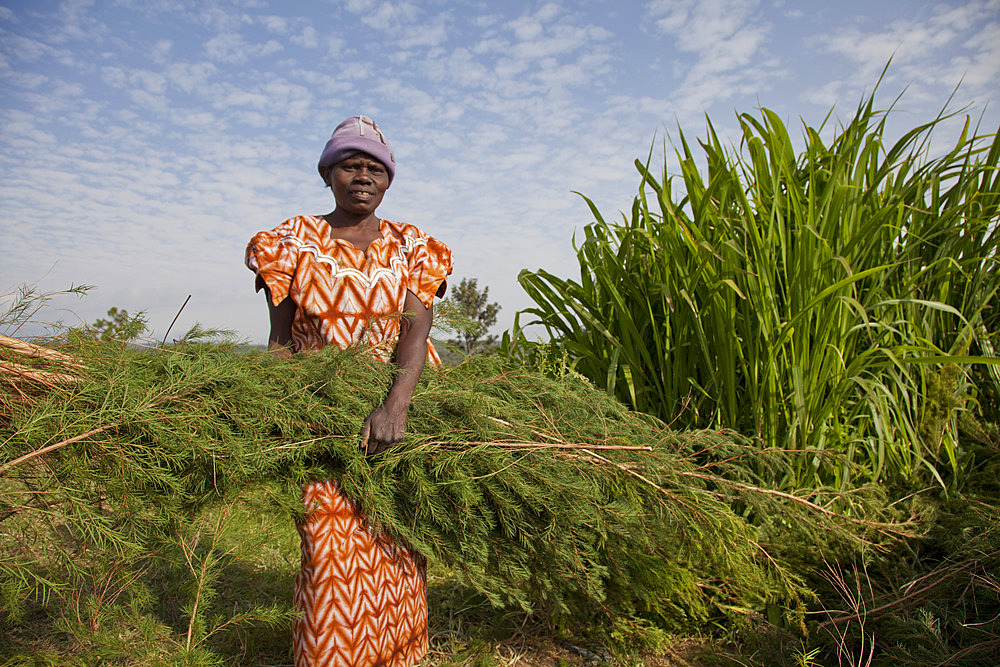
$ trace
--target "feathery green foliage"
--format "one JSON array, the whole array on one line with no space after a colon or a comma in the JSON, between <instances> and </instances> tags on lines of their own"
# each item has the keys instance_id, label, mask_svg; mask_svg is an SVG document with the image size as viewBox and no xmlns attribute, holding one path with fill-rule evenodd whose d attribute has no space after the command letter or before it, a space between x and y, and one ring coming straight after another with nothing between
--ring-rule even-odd
<instances>
[{"instance_id":1,"label":"feathery green foliage","mask_svg":"<svg viewBox=\"0 0 1000 667\"><path fill-rule=\"evenodd\" d=\"M977 397L1000 387L996 355L998 315L997 249L1000 242L1000 136L971 134L968 122L951 149L932 152L931 135L944 116L911 130L895 143L885 143L887 113L875 110L872 96L826 141L821 128L805 126L802 151L797 151L781 119L770 110L738 116L743 138L738 150L724 148L710 123L698 157L681 130L675 149L681 173L658 180L645 163L635 162L643 180L630 212L619 225L607 222L588 199L594 218L578 247L580 281L560 278L543 270L522 272L519 281L537 305L524 311L549 332L550 344L529 343L517 327L506 339L506 352L522 358L565 354L575 369L630 406L683 427L734 429L774 447L798 452L791 475L774 482L788 489L829 485L844 489L853 482L929 478L954 488L972 462L959 440L958 419L964 411L975 410Z\"/></svg>"},{"instance_id":2,"label":"feathery green foliage","mask_svg":"<svg viewBox=\"0 0 1000 667\"><path fill-rule=\"evenodd\" d=\"M200 662L211 661L211 639L239 625L288 623L287 602L256 603L234 610L212 606L221 575L247 554L225 546L234 503L265 498L291 518L299 514L298 487L309 479L335 476L376 525L408 542L494 604L519 607L566 629L604 633L606 640L628 645L663 632L723 621L740 624L767 606L783 609L788 623L795 623L809 597L798 576L773 564L742 512L808 522L811 539L855 544L887 527L866 522L864 502L844 504L853 518L762 486L750 470L788 466L778 453L757 451L731 432L673 433L654 418L635 414L572 373L558 380L484 356L452 369L429 369L414 397L405 445L369 460L356 445L362 419L382 397L393 369L358 351L327 351L286 360L224 344L186 343L148 350L71 332L59 349L81 363L75 384L39 384L25 379L6 400L0 426L5 455L0 466L0 585L7 624L27 613L51 613L76 642L111 660L133 638ZM161 613L165 593L177 601L171 613ZM168 591L155 589L164 577L180 582ZM17 354L0 346L0 356L9 361Z\"/></svg>"}]
</instances>

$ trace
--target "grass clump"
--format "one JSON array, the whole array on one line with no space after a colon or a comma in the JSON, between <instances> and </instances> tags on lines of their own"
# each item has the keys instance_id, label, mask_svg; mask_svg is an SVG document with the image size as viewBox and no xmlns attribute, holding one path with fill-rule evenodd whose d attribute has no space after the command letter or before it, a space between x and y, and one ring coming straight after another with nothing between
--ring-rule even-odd
<instances>
[{"instance_id":1,"label":"grass clump","mask_svg":"<svg viewBox=\"0 0 1000 667\"><path fill-rule=\"evenodd\" d=\"M706 136L694 145L680 129L674 148L678 172L657 175L647 162L635 161L641 180L638 194L620 222L608 221L588 199L594 218L577 246L579 279L561 278L543 270L522 272L518 280L536 304L523 313L549 332L550 343L529 342L517 328L506 339L506 351L522 359L560 358L631 407L688 428L731 428L776 448L796 451L789 477L775 482L789 489L899 481L920 485L929 480L954 491L973 462L961 424L964 416L990 417L1000 383L997 356L1000 230L1000 135L973 130L969 121L948 148L932 151L932 135L949 117L943 114L891 141L885 133L890 112L874 108L874 91L845 122L833 128L803 124L801 141L795 142L779 116L770 110L739 114L739 146L724 146L709 120Z\"/></svg>"}]
</instances>

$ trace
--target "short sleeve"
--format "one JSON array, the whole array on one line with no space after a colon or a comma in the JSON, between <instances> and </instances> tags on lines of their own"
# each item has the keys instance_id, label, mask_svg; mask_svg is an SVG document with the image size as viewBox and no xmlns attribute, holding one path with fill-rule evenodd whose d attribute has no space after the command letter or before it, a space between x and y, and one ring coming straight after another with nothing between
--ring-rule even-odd
<instances>
[{"instance_id":1,"label":"short sleeve","mask_svg":"<svg viewBox=\"0 0 1000 667\"><path fill-rule=\"evenodd\" d=\"M295 233L290 220L272 230L260 232L251 239L246 248L245 262L248 268L257 274L256 288L257 292L266 285L270 292L272 303L276 306L289 295L289 290L298 260L298 245L282 241Z\"/></svg>"},{"instance_id":2,"label":"short sleeve","mask_svg":"<svg viewBox=\"0 0 1000 667\"><path fill-rule=\"evenodd\" d=\"M443 296L446 286L446 277L452 273L452 254L447 245L429 236L423 236L414 246L409 255L407 288L411 291L429 308L433 303L435 296Z\"/></svg>"}]
</instances>

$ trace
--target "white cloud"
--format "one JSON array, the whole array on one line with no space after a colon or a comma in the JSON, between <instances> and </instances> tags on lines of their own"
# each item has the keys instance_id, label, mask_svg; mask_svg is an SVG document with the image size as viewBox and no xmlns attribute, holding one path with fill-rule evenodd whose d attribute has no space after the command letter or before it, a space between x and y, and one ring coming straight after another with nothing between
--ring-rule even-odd
<instances>
[{"instance_id":1,"label":"white cloud","mask_svg":"<svg viewBox=\"0 0 1000 667\"><path fill-rule=\"evenodd\" d=\"M20 34L16 34L0 29L0 49L14 61L34 62L51 60L64 61L72 57L72 52L65 48L57 48L36 39Z\"/></svg>"},{"instance_id":2,"label":"white cloud","mask_svg":"<svg viewBox=\"0 0 1000 667\"><path fill-rule=\"evenodd\" d=\"M80 83L60 81L51 87L50 94L57 98L76 98L81 97L84 93L84 88Z\"/></svg>"},{"instance_id":3,"label":"white cloud","mask_svg":"<svg viewBox=\"0 0 1000 667\"><path fill-rule=\"evenodd\" d=\"M432 123L440 113L442 100L417 87L405 85L395 79L388 79L377 85L376 89L383 97L394 100L405 107L412 116L412 121L418 123Z\"/></svg>"},{"instance_id":4,"label":"white cloud","mask_svg":"<svg viewBox=\"0 0 1000 667\"><path fill-rule=\"evenodd\" d=\"M310 92L315 95L321 104L327 94L341 96L349 95L353 88L351 81L341 76L335 76L327 72L309 68L290 70L288 79L308 84Z\"/></svg>"},{"instance_id":5,"label":"white cloud","mask_svg":"<svg viewBox=\"0 0 1000 667\"><path fill-rule=\"evenodd\" d=\"M472 52L478 55L493 53L501 53L509 46L509 42L494 36L489 36L479 40L472 49Z\"/></svg>"},{"instance_id":6,"label":"white cloud","mask_svg":"<svg viewBox=\"0 0 1000 667\"><path fill-rule=\"evenodd\" d=\"M868 29L863 25L849 25L817 40L824 50L851 63L853 70L845 79L872 86L886 64L891 61L882 89L908 87L907 99L943 103L945 98L960 81L959 99L978 98L982 103L995 96L1000 86L1000 3L996 0L981 0L957 6L942 5L934 7L929 14L917 12L915 16L900 19ZM810 91L806 98L825 97L822 92ZM822 87L829 93L835 88L828 83Z\"/></svg>"},{"instance_id":7,"label":"white cloud","mask_svg":"<svg viewBox=\"0 0 1000 667\"><path fill-rule=\"evenodd\" d=\"M802 97L810 103L821 107L832 108L840 101L844 99L844 93L850 86L849 82L841 79L835 79L829 81L818 87L809 89Z\"/></svg>"},{"instance_id":8,"label":"white cloud","mask_svg":"<svg viewBox=\"0 0 1000 667\"><path fill-rule=\"evenodd\" d=\"M895 64L902 65L921 60L930 60L930 52L941 48L956 40L961 33L966 33L977 25L996 25L1000 2L971 2L961 7L940 7L937 12L929 18L906 18L891 22L887 28L866 31L856 25L836 31L833 35L820 38L820 42L831 52L839 54L867 67L869 74L880 70L891 56ZM976 36L970 45L976 46Z\"/></svg>"},{"instance_id":9,"label":"white cloud","mask_svg":"<svg viewBox=\"0 0 1000 667\"><path fill-rule=\"evenodd\" d=\"M921 58L927 50L937 48L945 44L953 38L955 34L950 31L937 32L931 30L931 26L908 21L902 21L893 23L888 31L866 32L857 27L852 27L825 38L821 37L819 41L831 52L844 56L863 66L869 75L881 70L891 58L897 67Z\"/></svg>"},{"instance_id":10,"label":"white cloud","mask_svg":"<svg viewBox=\"0 0 1000 667\"><path fill-rule=\"evenodd\" d=\"M328 56L334 58L339 57L343 53L346 43L344 39L337 37L328 37L325 41L327 48Z\"/></svg>"},{"instance_id":11,"label":"white cloud","mask_svg":"<svg viewBox=\"0 0 1000 667\"><path fill-rule=\"evenodd\" d=\"M647 5L647 17L658 30L671 37L676 48L695 57L694 63L678 58L675 62L675 71L684 79L671 93L671 107L686 119L692 119L713 105L738 95L756 92L766 88L768 80L775 75L778 62L768 56L765 46L771 27L769 22L763 19L758 0L655 0Z\"/></svg>"},{"instance_id":12,"label":"white cloud","mask_svg":"<svg viewBox=\"0 0 1000 667\"><path fill-rule=\"evenodd\" d=\"M10 82L13 86L29 90L33 90L39 88L50 80L48 76L35 72L18 72L6 67L0 67L3 78Z\"/></svg>"},{"instance_id":13,"label":"white cloud","mask_svg":"<svg viewBox=\"0 0 1000 667\"><path fill-rule=\"evenodd\" d=\"M171 83L187 93L191 93L204 88L219 70L215 64L207 62L176 62L166 67L163 74Z\"/></svg>"},{"instance_id":14,"label":"white cloud","mask_svg":"<svg viewBox=\"0 0 1000 667\"><path fill-rule=\"evenodd\" d=\"M164 92L166 85L166 80L164 76L156 72L145 70L133 70L130 75L131 81L149 93L160 94Z\"/></svg>"},{"instance_id":15,"label":"white cloud","mask_svg":"<svg viewBox=\"0 0 1000 667\"><path fill-rule=\"evenodd\" d=\"M397 31L402 27L408 25L412 28L418 17L419 11L415 5L408 2L398 2L382 1L367 11L360 15L361 21L372 28Z\"/></svg>"},{"instance_id":16,"label":"white cloud","mask_svg":"<svg viewBox=\"0 0 1000 667\"><path fill-rule=\"evenodd\" d=\"M204 46L205 52L208 58L217 62L229 64L245 64L253 54L253 46L249 44L241 34L231 32L217 35L206 42Z\"/></svg>"},{"instance_id":17,"label":"white cloud","mask_svg":"<svg viewBox=\"0 0 1000 667\"><path fill-rule=\"evenodd\" d=\"M514 34L515 39L512 45L494 42L495 48L509 50L515 59L532 60L570 54L584 48L598 47L600 42L606 41L611 35L605 28L593 25L579 26L556 5L549 2L532 15L527 14L506 23L505 27Z\"/></svg>"},{"instance_id":18,"label":"white cloud","mask_svg":"<svg viewBox=\"0 0 1000 667\"><path fill-rule=\"evenodd\" d=\"M131 100L136 104L150 110L165 113L169 107L169 101L166 96L153 94L145 90L137 89L131 89L128 94Z\"/></svg>"},{"instance_id":19,"label":"white cloud","mask_svg":"<svg viewBox=\"0 0 1000 667\"><path fill-rule=\"evenodd\" d=\"M345 6L350 11L357 14L369 12L376 6L375 0L347 0Z\"/></svg>"},{"instance_id":20,"label":"white cloud","mask_svg":"<svg viewBox=\"0 0 1000 667\"><path fill-rule=\"evenodd\" d=\"M489 22L491 26L467 47L428 53L420 70L433 81L449 82L474 95L462 99L462 106L506 116L544 118L550 124L564 124L569 116L567 108L568 96L563 89L588 88L589 95L594 92L590 84L606 72L611 58L609 45L610 33L602 27L580 23L578 16L567 13L555 4L548 4L535 11L526 13L503 22ZM538 95L546 99L540 103L524 101Z\"/></svg>"},{"instance_id":21,"label":"white cloud","mask_svg":"<svg viewBox=\"0 0 1000 667\"><path fill-rule=\"evenodd\" d=\"M226 83L216 85L205 91L207 97L206 101L212 108L225 113L226 118L255 127L264 127L301 121L312 108L313 100L312 93L304 86L271 76L268 80L252 84L238 85Z\"/></svg>"},{"instance_id":22,"label":"white cloud","mask_svg":"<svg viewBox=\"0 0 1000 667\"><path fill-rule=\"evenodd\" d=\"M500 22L503 18L498 14L477 14L472 21L473 25L478 28L489 28Z\"/></svg>"},{"instance_id":23,"label":"white cloud","mask_svg":"<svg viewBox=\"0 0 1000 667\"><path fill-rule=\"evenodd\" d=\"M538 17L525 15L507 23L507 27L513 31L517 39L522 42L538 40L542 36L543 28L541 21Z\"/></svg>"},{"instance_id":24,"label":"white cloud","mask_svg":"<svg viewBox=\"0 0 1000 667\"><path fill-rule=\"evenodd\" d=\"M467 49L461 46L450 53L432 56L428 58L423 71L434 81L438 82L445 81L453 82L463 87L485 86L489 83L490 71Z\"/></svg>"},{"instance_id":25,"label":"white cloud","mask_svg":"<svg viewBox=\"0 0 1000 667\"><path fill-rule=\"evenodd\" d=\"M213 105L217 109L227 110L237 107L264 108L269 104L269 98L263 91L258 88L253 90L237 88L232 86L226 86L224 94L216 96Z\"/></svg>"},{"instance_id":26,"label":"white cloud","mask_svg":"<svg viewBox=\"0 0 1000 667\"><path fill-rule=\"evenodd\" d=\"M261 24L265 26L269 31L280 35L284 35L288 34L290 23L289 18L273 15L270 15L257 18Z\"/></svg>"},{"instance_id":27,"label":"white cloud","mask_svg":"<svg viewBox=\"0 0 1000 667\"><path fill-rule=\"evenodd\" d=\"M162 39L156 42L150 50L150 56L156 64L165 65L168 61L168 56L173 46L172 40Z\"/></svg>"},{"instance_id":28,"label":"white cloud","mask_svg":"<svg viewBox=\"0 0 1000 667\"><path fill-rule=\"evenodd\" d=\"M356 15L362 23L374 29L394 33L399 33L408 28L412 31L415 26L419 25L417 20L421 13L420 9L413 3L403 1L379 0L348 0L345 6L347 10Z\"/></svg>"},{"instance_id":29,"label":"white cloud","mask_svg":"<svg viewBox=\"0 0 1000 667\"><path fill-rule=\"evenodd\" d=\"M255 54L257 57L264 57L278 52L284 49L282 44L277 41L272 39L259 46Z\"/></svg>"},{"instance_id":30,"label":"white cloud","mask_svg":"<svg viewBox=\"0 0 1000 667\"><path fill-rule=\"evenodd\" d=\"M236 11L232 8L222 8L217 5L200 10L194 17L197 22L222 34L236 32L242 27L254 22L253 18L244 12Z\"/></svg>"},{"instance_id":31,"label":"white cloud","mask_svg":"<svg viewBox=\"0 0 1000 667\"><path fill-rule=\"evenodd\" d=\"M118 88L122 88L128 84L128 77L125 71L119 67L108 66L101 69L101 75L104 82L113 87Z\"/></svg>"},{"instance_id":32,"label":"white cloud","mask_svg":"<svg viewBox=\"0 0 1000 667\"><path fill-rule=\"evenodd\" d=\"M212 112L202 111L178 110L171 116L172 122L182 127L186 127L190 129L203 129L211 127L218 129L224 129L224 124Z\"/></svg>"},{"instance_id":33,"label":"white cloud","mask_svg":"<svg viewBox=\"0 0 1000 667\"><path fill-rule=\"evenodd\" d=\"M91 15L95 0L63 0L59 5L53 25L48 32L48 38L52 43L59 44L75 41L85 41L96 44L100 43L111 34L110 30L103 22L97 20Z\"/></svg>"},{"instance_id":34,"label":"white cloud","mask_svg":"<svg viewBox=\"0 0 1000 667\"><path fill-rule=\"evenodd\" d=\"M231 65L243 65L253 58L264 57L280 51L284 48L278 41L272 39L262 44L248 42L242 34L233 32L218 34L206 42L204 46L206 54L210 60Z\"/></svg>"},{"instance_id":35,"label":"white cloud","mask_svg":"<svg viewBox=\"0 0 1000 667\"><path fill-rule=\"evenodd\" d=\"M132 102L144 108L164 113L170 105L166 92L167 78L156 72L139 69L128 70L118 67L109 66L101 68L101 79L109 86L116 89L125 90ZM76 95L83 96L84 90L77 85Z\"/></svg>"},{"instance_id":36,"label":"white cloud","mask_svg":"<svg viewBox=\"0 0 1000 667\"><path fill-rule=\"evenodd\" d=\"M308 25L302 29L300 40L301 45L310 48L316 48L319 44L319 39L317 31L312 26Z\"/></svg>"},{"instance_id":37,"label":"white cloud","mask_svg":"<svg viewBox=\"0 0 1000 667\"><path fill-rule=\"evenodd\" d=\"M977 89L996 91L1000 80L1000 23L993 22L986 25L966 42L966 47L975 52L967 58L957 58L952 61L952 69L962 73L965 82Z\"/></svg>"},{"instance_id":38,"label":"white cloud","mask_svg":"<svg viewBox=\"0 0 1000 667\"><path fill-rule=\"evenodd\" d=\"M251 47L239 33L224 33L215 36L207 41L204 46L206 55L213 61L230 64L243 64L251 57Z\"/></svg>"},{"instance_id":39,"label":"white cloud","mask_svg":"<svg viewBox=\"0 0 1000 667\"><path fill-rule=\"evenodd\" d=\"M270 32L283 38L286 43L309 48L316 48L319 44L319 36L309 19L301 17L293 17L273 15L266 15L255 18L262 25Z\"/></svg>"},{"instance_id":40,"label":"white cloud","mask_svg":"<svg viewBox=\"0 0 1000 667\"><path fill-rule=\"evenodd\" d=\"M544 37L533 39L526 39L514 44L512 51L515 57L529 59L537 59L568 54L584 48L592 46L607 39L609 35L603 28L592 26L580 27L568 25L556 25L551 28Z\"/></svg>"},{"instance_id":41,"label":"white cloud","mask_svg":"<svg viewBox=\"0 0 1000 667\"><path fill-rule=\"evenodd\" d=\"M346 9L357 16L363 24L375 30L385 33L393 38L393 48L410 49L417 47L431 47L441 45L449 36L450 13L445 12L428 17L426 11L417 4L404 1L378 0L348 0L345 5Z\"/></svg>"},{"instance_id":42,"label":"white cloud","mask_svg":"<svg viewBox=\"0 0 1000 667\"><path fill-rule=\"evenodd\" d=\"M762 45L769 29L765 23L756 18L759 4L756 0L684 0L680 2L657 1L650 4L648 11L658 28L674 37L676 46L683 51L696 54L699 58L694 67L701 73L716 73L728 71L751 62Z\"/></svg>"},{"instance_id":43,"label":"white cloud","mask_svg":"<svg viewBox=\"0 0 1000 667\"><path fill-rule=\"evenodd\" d=\"M56 137L52 134L37 127L37 121L34 115L19 111L10 111L5 114L4 121L0 126L0 139L7 145L21 149L27 146L48 145L56 143Z\"/></svg>"},{"instance_id":44,"label":"white cloud","mask_svg":"<svg viewBox=\"0 0 1000 667\"><path fill-rule=\"evenodd\" d=\"M436 18L435 22L431 24L427 24L416 30L405 31L397 39L398 46L401 48L430 47L437 46L444 43L448 36L448 22L446 17L442 16Z\"/></svg>"}]
</instances>

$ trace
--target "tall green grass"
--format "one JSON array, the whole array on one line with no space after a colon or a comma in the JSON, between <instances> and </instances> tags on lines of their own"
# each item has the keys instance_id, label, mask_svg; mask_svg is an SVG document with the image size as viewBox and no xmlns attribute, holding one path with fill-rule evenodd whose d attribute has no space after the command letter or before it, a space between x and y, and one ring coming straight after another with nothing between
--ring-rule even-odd
<instances>
[{"instance_id":1,"label":"tall green grass","mask_svg":"<svg viewBox=\"0 0 1000 667\"><path fill-rule=\"evenodd\" d=\"M563 355L582 373L634 408L684 427L730 427L759 438L768 446L801 451L787 485L846 485L849 481L928 477L953 485L969 462L960 442L957 421L960 411L974 409L980 388L968 378L970 364L988 364L981 381L996 383L997 267L1000 139L970 131L969 121L951 148L932 156L932 133L947 118L943 115L886 143L887 112L875 110L871 96L824 142L824 127L805 126L799 151L778 115L768 110L738 116L742 137L738 147L724 147L709 120L706 138L694 150L682 130L674 146L680 173L657 178L646 163L635 161L642 180L630 212L617 224L607 221L588 198L593 217L577 247L580 280L563 279L543 270L522 272L518 280L536 305L522 313L547 329L551 343L529 342L518 324L505 339L506 352L516 356Z\"/></svg>"}]
</instances>

